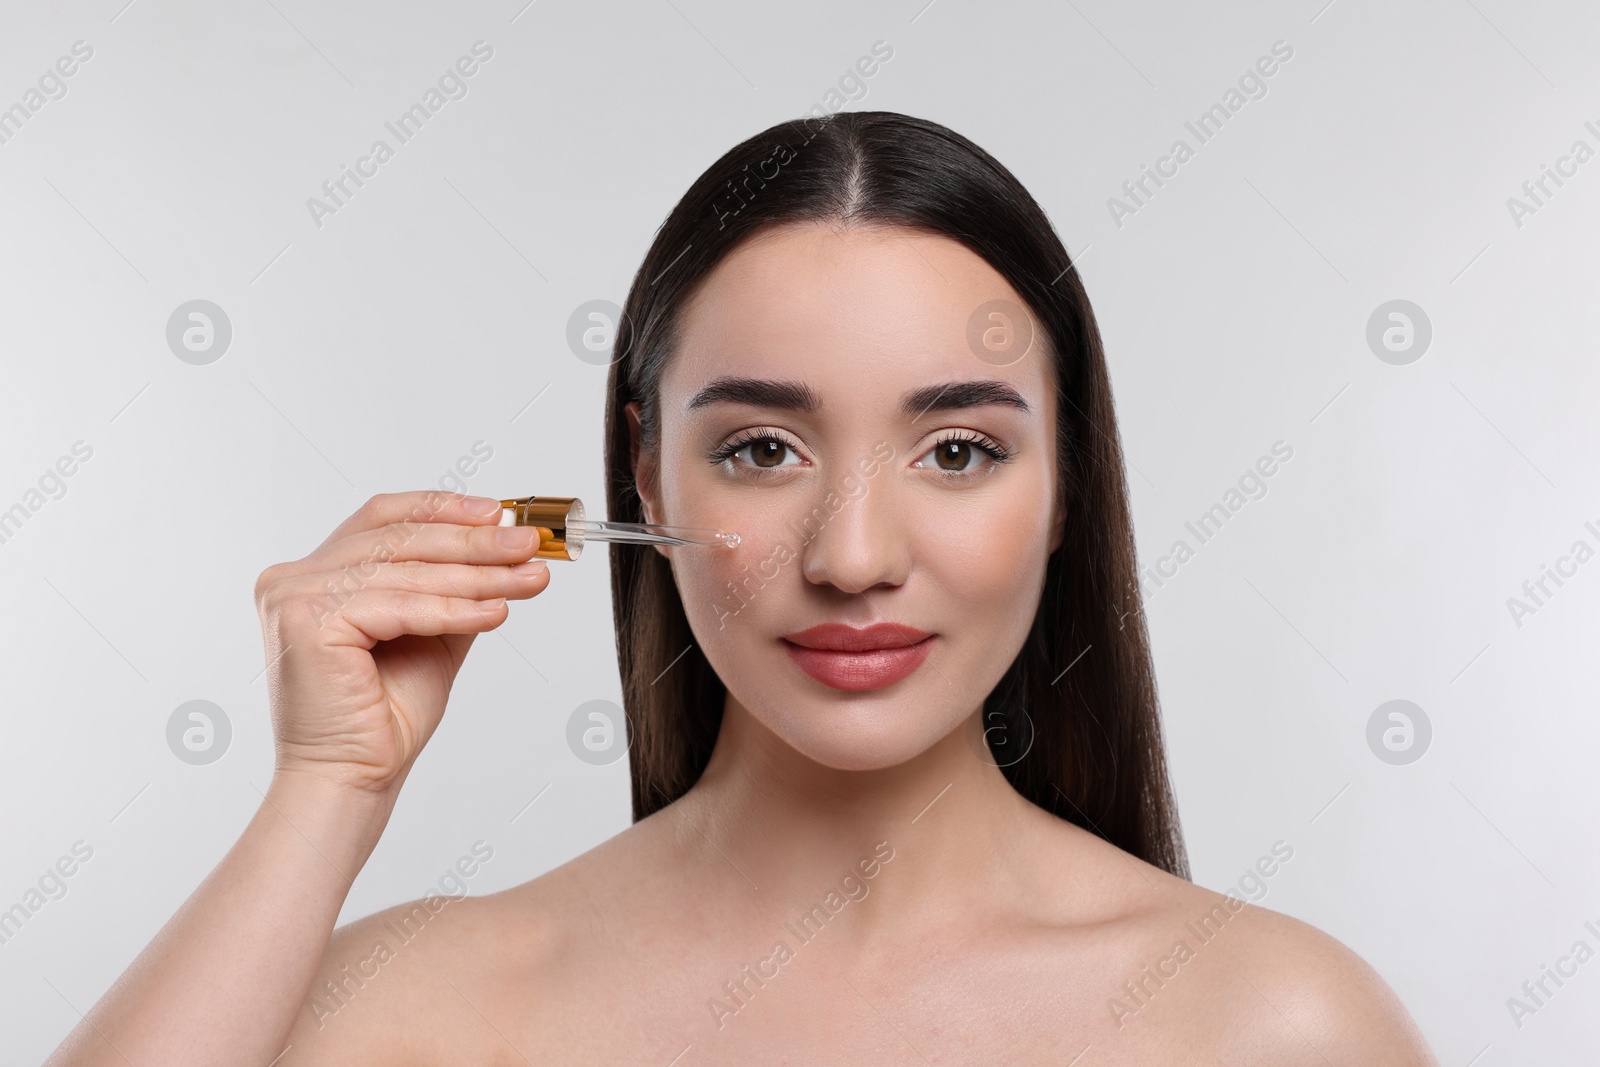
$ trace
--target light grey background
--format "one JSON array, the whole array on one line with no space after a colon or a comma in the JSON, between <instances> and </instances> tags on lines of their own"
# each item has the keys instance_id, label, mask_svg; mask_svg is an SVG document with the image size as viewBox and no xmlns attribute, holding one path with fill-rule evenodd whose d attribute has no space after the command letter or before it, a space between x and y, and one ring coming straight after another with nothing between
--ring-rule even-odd
<instances>
[{"instance_id":1,"label":"light grey background","mask_svg":"<svg viewBox=\"0 0 1600 1067\"><path fill-rule=\"evenodd\" d=\"M575 495L601 511L603 369L576 358L565 341L569 315L590 299L620 300L656 228L692 179L734 142L819 105L880 38L895 50L848 108L899 110L951 125L1007 164L1045 207L1081 268L1104 333L1127 456L1142 565L1150 566L1278 440L1294 455L1147 603L1176 788L1197 882L1226 890L1280 839L1294 849L1260 902L1337 935L1374 965L1409 1005L1444 1064L1545 1062L1600 1043L1600 962L1590 961L1519 1029L1505 1002L1600 922L1594 788L1599 561L1589 561L1519 627L1506 602L1600 523L1594 251L1600 160L1589 160L1519 226L1506 202L1580 140L1600 149L1599 16L1588 5L1502 2L1138 4L668 2L410 4L111 0L7 7L0 31L0 107L10 107L80 39L94 54L0 149L1 509L12 507L80 439L94 454L0 549L2 909L11 907L81 838L94 854L0 951L0 980L15 1063L43 1058L233 844L271 778L272 746L252 581L267 564L304 555L372 493L431 486L479 440L494 448L470 492ZM470 887L488 893L537 876L629 825L627 765L585 766L565 745L566 718L583 701L619 698L605 549L596 548L478 644L341 921L423 894L480 838L495 850ZM494 57L341 208L317 227L305 202L358 157L478 39ZM194 698L223 707L234 733L223 759L192 767L167 748L168 717ZM1415 701L1434 728L1423 759L1390 766L1367 746L1368 717L1389 699ZM224 308L234 336L220 361L195 367L167 347L168 316L194 298ZM1365 338L1375 308L1412 300L1432 323L1431 347L1407 366L1380 361ZM1294 52L1208 144L1185 129L1278 42ZM1197 152L1120 227L1107 203L1183 137Z\"/></svg>"}]
</instances>

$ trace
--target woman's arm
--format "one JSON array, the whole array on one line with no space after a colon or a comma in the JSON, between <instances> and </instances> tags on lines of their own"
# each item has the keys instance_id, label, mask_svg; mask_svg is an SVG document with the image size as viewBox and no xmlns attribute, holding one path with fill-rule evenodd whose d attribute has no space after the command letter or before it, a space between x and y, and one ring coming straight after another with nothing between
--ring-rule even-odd
<instances>
[{"instance_id":1,"label":"woman's arm","mask_svg":"<svg viewBox=\"0 0 1600 1067\"><path fill-rule=\"evenodd\" d=\"M541 543L537 528L497 528L499 501L433 492L376 495L303 559L268 567L256 582L255 598L263 629L277 757L275 778L238 842L47 1062L52 1067L104 1064L169 1067L224 1063L265 1067L278 1061L315 977L327 961L333 928L353 880L377 844L413 762L440 722L453 681L477 634L498 627L507 616L509 599L530 599L548 586L544 561L529 562ZM340 1046L393 1062L391 1031L376 1025L372 1041L354 1024L317 1048L315 1062L339 1062ZM382 1010L358 1013L372 1024Z\"/></svg>"},{"instance_id":2,"label":"woman's arm","mask_svg":"<svg viewBox=\"0 0 1600 1067\"><path fill-rule=\"evenodd\" d=\"M234 846L54 1053L44 1067L144 1064L179 1065L228 1063L266 1065L278 1059L319 967L353 878L369 857L388 818L390 805L382 797L303 774L276 775L255 815ZM361 1038L352 1026L322 1047L337 1055L337 1038Z\"/></svg>"}]
</instances>

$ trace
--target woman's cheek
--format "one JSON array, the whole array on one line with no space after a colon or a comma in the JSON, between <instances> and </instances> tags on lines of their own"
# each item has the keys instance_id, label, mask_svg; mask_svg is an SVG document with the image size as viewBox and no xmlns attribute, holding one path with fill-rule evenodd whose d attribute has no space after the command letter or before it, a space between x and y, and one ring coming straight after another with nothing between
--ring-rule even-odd
<instances>
[{"instance_id":1,"label":"woman's cheek","mask_svg":"<svg viewBox=\"0 0 1600 1067\"><path fill-rule=\"evenodd\" d=\"M791 555L759 518L746 513L739 518L711 516L702 521L711 528L736 531L741 537L738 547L676 548L675 574L693 629L706 641L725 639L736 626L752 626L760 616L763 599L776 600L770 584L782 578L781 560Z\"/></svg>"},{"instance_id":2,"label":"woman's cheek","mask_svg":"<svg viewBox=\"0 0 1600 1067\"><path fill-rule=\"evenodd\" d=\"M1041 580L1048 553L1049 524L1032 493L1017 493L985 502L982 509L963 518L965 537L943 540L933 556L951 588L960 591L961 598L979 602L1003 601L1009 611L1016 607L1018 591L1031 588Z\"/></svg>"},{"instance_id":3,"label":"woman's cheek","mask_svg":"<svg viewBox=\"0 0 1600 1067\"><path fill-rule=\"evenodd\" d=\"M744 552L743 547L731 549L673 549L682 554L675 569L680 593L688 616L697 635L708 635L720 629L726 629L742 613L742 600L736 593L740 559Z\"/></svg>"},{"instance_id":4,"label":"woman's cheek","mask_svg":"<svg viewBox=\"0 0 1600 1067\"><path fill-rule=\"evenodd\" d=\"M663 505L667 524L737 532L741 543L732 549L722 546L681 546L666 549L690 626L702 644L713 640L737 622L747 622L751 614L744 604L750 596L740 585L759 556L760 531L748 505L739 506L726 485L693 467L674 450L666 464L670 475L663 477Z\"/></svg>"}]
</instances>

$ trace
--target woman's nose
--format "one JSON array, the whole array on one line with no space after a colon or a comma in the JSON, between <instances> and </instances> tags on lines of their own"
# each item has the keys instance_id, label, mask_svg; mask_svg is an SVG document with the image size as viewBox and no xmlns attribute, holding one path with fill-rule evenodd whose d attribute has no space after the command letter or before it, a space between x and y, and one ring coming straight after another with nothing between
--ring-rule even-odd
<instances>
[{"instance_id":1,"label":"woman's nose","mask_svg":"<svg viewBox=\"0 0 1600 1067\"><path fill-rule=\"evenodd\" d=\"M910 542L906 534L906 522L910 517L903 514L888 485L856 481L856 493L846 493L835 487L824 490L810 500L812 508L800 521L809 537L801 551L803 575L812 583L832 585L848 593L860 593L881 585L897 586L907 581L910 559Z\"/></svg>"}]
</instances>

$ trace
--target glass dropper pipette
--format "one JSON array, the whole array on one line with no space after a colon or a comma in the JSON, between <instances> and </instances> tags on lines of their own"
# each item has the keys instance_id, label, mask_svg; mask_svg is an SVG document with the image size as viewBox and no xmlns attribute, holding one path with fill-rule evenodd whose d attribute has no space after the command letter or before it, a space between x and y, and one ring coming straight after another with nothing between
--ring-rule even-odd
<instances>
[{"instance_id":1,"label":"glass dropper pipette","mask_svg":"<svg viewBox=\"0 0 1600 1067\"><path fill-rule=\"evenodd\" d=\"M591 540L624 544L735 547L740 543L739 534L702 528L585 519L583 503L577 498L532 496L502 500L501 526L532 526L550 530L551 536L543 538L535 558L578 560L585 542Z\"/></svg>"}]
</instances>

